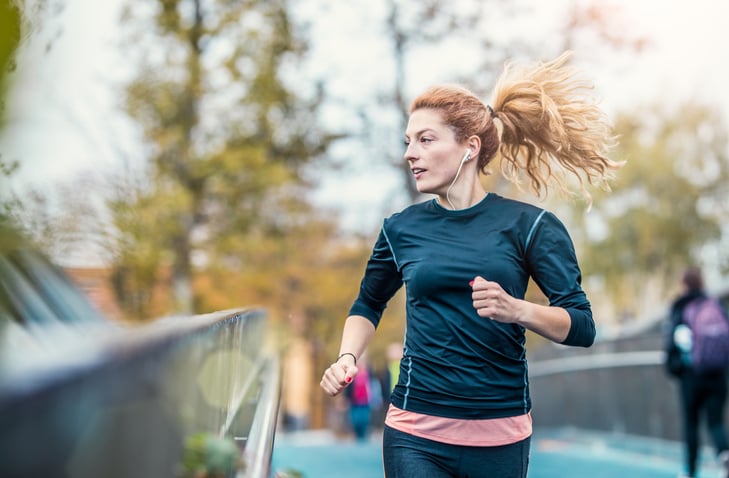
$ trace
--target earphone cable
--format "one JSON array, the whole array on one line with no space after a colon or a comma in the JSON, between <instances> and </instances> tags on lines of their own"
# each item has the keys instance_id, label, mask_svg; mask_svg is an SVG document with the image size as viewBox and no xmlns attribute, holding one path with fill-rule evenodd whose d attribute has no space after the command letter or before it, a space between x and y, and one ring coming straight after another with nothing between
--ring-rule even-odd
<instances>
[{"instance_id":1,"label":"earphone cable","mask_svg":"<svg viewBox=\"0 0 729 478\"><path fill-rule=\"evenodd\" d=\"M460 163L455 176L447 190L446 195L447 202L448 202L451 207L452 211L456 209L450 199L450 192L455 183L459 176L462 168L465 162L465 157Z\"/></svg>"}]
</instances>

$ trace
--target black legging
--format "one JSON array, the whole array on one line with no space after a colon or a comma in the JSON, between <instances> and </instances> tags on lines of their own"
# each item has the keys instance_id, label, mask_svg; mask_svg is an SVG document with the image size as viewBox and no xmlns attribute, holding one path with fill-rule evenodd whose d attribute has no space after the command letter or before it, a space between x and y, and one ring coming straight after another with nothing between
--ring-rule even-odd
<instances>
[{"instance_id":1,"label":"black legging","mask_svg":"<svg viewBox=\"0 0 729 478\"><path fill-rule=\"evenodd\" d=\"M531 437L513 444L500 446L471 446L447 444L419 437L385 426L383 437L383 461L386 478L456 478L460 477L481 478L489 477L508 478L526 478L528 469Z\"/></svg>"},{"instance_id":2,"label":"black legging","mask_svg":"<svg viewBox=\"0 0 729 478\"><path fill-rule=\"evenodd\" d=\"M729 448L726 432L724 426L724 409L727 397L727 380L725 372L713 373L715 374L697 375L687 372L681 379L681 386L684 422L684 437L686 449L686 463L689 476L696 476L696 467L698 459L700 423L702 410L706 415L706 421L709 433L717 454Z\"/></svg>"}]
</instances>

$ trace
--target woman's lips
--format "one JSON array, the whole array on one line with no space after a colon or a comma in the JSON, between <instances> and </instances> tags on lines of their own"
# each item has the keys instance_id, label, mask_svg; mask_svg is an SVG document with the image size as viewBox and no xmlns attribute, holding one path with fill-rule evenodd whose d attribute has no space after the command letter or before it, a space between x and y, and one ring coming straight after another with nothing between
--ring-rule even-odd
<instances>
[{"instance_id":1,"label":"woman's lips","mask_svg":"<svg viewBox=\"0 0 729 478\"><path fill-rule=\"evenodd\" d=\"M422 168L414 168L411 170L415 179L418 180L426 170Z\"/></svg>"}]
</instances>

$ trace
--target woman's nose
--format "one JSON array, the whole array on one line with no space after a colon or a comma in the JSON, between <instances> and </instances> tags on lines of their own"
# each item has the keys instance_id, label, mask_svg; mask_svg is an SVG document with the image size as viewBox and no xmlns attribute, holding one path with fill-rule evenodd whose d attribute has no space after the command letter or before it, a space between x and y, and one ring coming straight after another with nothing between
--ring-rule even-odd
<instances>
[{"instance_id":1,"label":"woman's nose","mask_svg":"<svg viewBox=\"0 0 729 478\"><path fill-rule=\"evenodd\" d=\"M415 159L414 149L411 144L408 144L403 155L404 160L408 162L409 162Z\"/></svg>"}]
</instances>

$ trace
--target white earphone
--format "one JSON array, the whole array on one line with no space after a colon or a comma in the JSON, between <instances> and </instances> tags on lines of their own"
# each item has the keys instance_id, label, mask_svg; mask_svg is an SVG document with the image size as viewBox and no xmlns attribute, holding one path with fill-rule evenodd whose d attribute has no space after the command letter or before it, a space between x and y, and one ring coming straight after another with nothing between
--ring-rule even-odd
<instances>
[{"instance_id":1,"label":"white earphone","mask_svg":"<svg viewBox=\"0 0 729 478\"><path fill-rule=\"evenodd\" d=\"M464 164L471 159L471 149L467 149L459 165L455 175L451 183L446 192L446 198L448 202L451 207L451 209L455 210L455 206L453 204L450 199L450 192L459 176L461 171Z\"/></svg>"}]
</instances>

